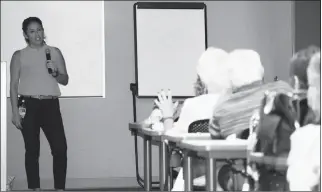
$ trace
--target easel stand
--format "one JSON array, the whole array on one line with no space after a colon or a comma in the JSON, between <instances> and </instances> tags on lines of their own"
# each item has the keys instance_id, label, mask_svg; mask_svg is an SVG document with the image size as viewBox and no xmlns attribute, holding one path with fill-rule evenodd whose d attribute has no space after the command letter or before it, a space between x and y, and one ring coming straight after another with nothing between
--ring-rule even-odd
<instances>
[{"instance_id":1,"label":"easel stand","mask_svg":"<svg viewBox=\"0 0 322 192\"><path fill-rule=\"evenodd\" d=\"M140 175L139 173L138 164L138 157L137 140L137 134L136 132L132 132L133 137L134 135L135 145L135 152L136 176L137 181L139 185L143 188L144 188L144 181ZM136 102L137 88L137 84L135 83L131 83L130 85L130 89L132 93L133 109L133 121L136 122L137 122L136 107ZM156 184L158 185L161 183L159 182L152 182L152 184ZM153 187L153 189L159 189L159 187Z\"/></svg>"}]
</instances>

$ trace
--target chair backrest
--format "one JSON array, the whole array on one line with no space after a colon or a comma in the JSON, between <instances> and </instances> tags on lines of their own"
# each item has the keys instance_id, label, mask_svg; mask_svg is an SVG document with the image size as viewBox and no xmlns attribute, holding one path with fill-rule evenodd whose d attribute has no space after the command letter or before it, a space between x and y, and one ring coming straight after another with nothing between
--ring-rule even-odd
<instances>
[{"instance_id":1,"label":"chair backrest","mask_svg":"<svg viewBox=\"0 0 322 192\"><path fill-rule=\"evenodd\" d=\"M209 131L209 123L210 119L201 119L203 120L198 120L191 123L188 128L188 133L198 133L196 132L208 133Z\"/></svg>"}]
</instances>

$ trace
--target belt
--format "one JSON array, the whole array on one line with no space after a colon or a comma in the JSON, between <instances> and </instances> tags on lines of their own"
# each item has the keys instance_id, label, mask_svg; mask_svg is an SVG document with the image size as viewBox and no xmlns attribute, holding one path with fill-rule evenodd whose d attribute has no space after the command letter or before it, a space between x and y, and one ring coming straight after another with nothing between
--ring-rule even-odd
<instances>
[{"instance_id":1,"label":"belt","mask_svg":"<svg viewBox=\"0 0 322 192\"><path fill-rule=\"evenodd\" d=\"M47 99L57 99L58 97L59 96L54 96L40 95L22 95L22 97L29 98L40 99L38 100Z\"/></svg>"}]
</instances>

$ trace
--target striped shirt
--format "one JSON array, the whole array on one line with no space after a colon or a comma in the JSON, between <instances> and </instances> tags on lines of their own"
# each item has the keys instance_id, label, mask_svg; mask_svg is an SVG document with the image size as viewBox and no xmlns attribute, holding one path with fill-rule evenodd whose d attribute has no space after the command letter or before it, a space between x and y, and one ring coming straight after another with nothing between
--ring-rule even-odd
<instances>
[{"instance_id":1,"label":"striped shirt","mask_svg":"<svg viewBox=\"0 0 322 192\"><path fill-rule=\"evenodd\" d=\"M254 112L259 109L261 102L266 91L274 91L284 93L293 91L292 90L291 86L285 82L279 81L263 84L259 81L249 85L243 86L237 89L231 94L222 99L221 101L214 109L213 115L209 123L209 131L211 134L213 139L220 139L225 138L231 134L235 134L239 135L245 130L249 128L250 119Z\"/></svg>"}]
</instances>

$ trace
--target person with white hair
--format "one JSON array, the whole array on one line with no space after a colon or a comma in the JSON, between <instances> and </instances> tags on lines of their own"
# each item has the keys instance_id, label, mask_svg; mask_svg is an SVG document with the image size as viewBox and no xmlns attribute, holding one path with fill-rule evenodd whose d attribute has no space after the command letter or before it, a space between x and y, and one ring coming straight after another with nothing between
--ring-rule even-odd
<instances>
[{"instance_id":1,"label":"person with white hair","mask_svg":"<svg viewBox=\"0 0 322 192\"><path fill-rule=\"evenodd\" d=\"M212 47L210 47L201 55L196 68L198 77L195 86L195 92L196 96L185 100L180 114L179 119L175 124L173 118L175 109L175 105L172 101L171 91L161 91L158 95L158 100L154 101L162 113L165 134L181 134L188 133L188 126L195 121L205 119L210 119L212 114L213 109L219 98L223 95L229 94L231 90L229 77L228 76L228 69L225 62L229 54L224 50ZM205 174L204 162L198 159L193 159L192 163L194 178L202 176ZM173 191L184 191L184 184L182 168L174 184Z\"/></svg>"},{"instance_id":2,"label":"person with white hair","mask_svg":"<svg viewBox=\"0 0 322 192\"><path fill-rule=\"evenodd\" d=\"M175 125L173 122L173 116L175 109L174 105L176 105L172 101L171 91L161 91L158 95L158 100L155 100L155 103L161 111L162 113L164 124L164 130L168 133L188 133L188 126L193 122L197 120L206 119L211 117L213 108L217 101L220 96L230 92L230 82L228 78L228 69L225 64L225 62L228 57L228 53L224 50L212 47L209 47L201 56L198 63L197 68L196 66L198 78L195 84L195 88L196 96L192 98L186 99L183 104L179 118Z\"/></svg>"},{"instance_id":3,"label":"person with white hair","mask_svg":"<svg viewBox=\"0 0 322 192\"><path fill-rule=\"evenodd\" d=\"M247 139L249 132L249 121L255 110L259 109L265 91L288 92L292 92L292 87L287 83L280 80L268 83L263 83L264 73L264 69L261 63L260 56L256 51L247 49L237 49L231 52L226 64L229 66L229 79L231 80L232 88L232 93L228 96L222 98L220 102L215 106L212 117L209 124L209 131L213 139L225 139L229 136L243 139Z\"/></svg>"},{"instance_id":4,"label":"person with white hair","mask_svg":"<svg viewBox=\"0 0 322 192\"><path fill-rule=\"evenodd\" d=\"M292 88L289 84L280 80L268 83L264 83L264 68L261 63L260 56L256 51L247 49L236 49L230 53L229 57L225 64L229 67L229 78L231 82L232 89L232 93L221 98L217 105L214 108L212 117L209 123L209 129L212 139L248 139L250 133L249 126L250 119L257 110L259 110L262 100L266 91L287 92L291 92ZM230 173L232 172L232 167L231 167L222 173L221 178L230 178L225 181L225 188L229 189L233 187L229 182L231 179ZM237 178L239 185L237 186L238 190L242 190L244 181L244 177L238 174ZM239 161L233 166L237 169L243 169L243 161Z\"/></svg>"},{"instance_id":5,"label":"person with white hair","mask_svg":"<svg viewBox=\"0 0 322 192\"><path fill-rule=\"evenodd\" d=\"M287 164L288 162L287 178L289 185L290 191L320 191L320 180L321 176L320 169L320 159L321 153L320 144L321 140L320 136L321 128L320 124L321 116L320 108L321 104L321 87L320 83L321 75L321 56L320 52L316 52L311 58L307 69L308 89L307 97L309 106L312 110L314 114L314 122L304 126L294 132L291 136L291 149L289 154Z\"/></svg>"}]
</instances>

